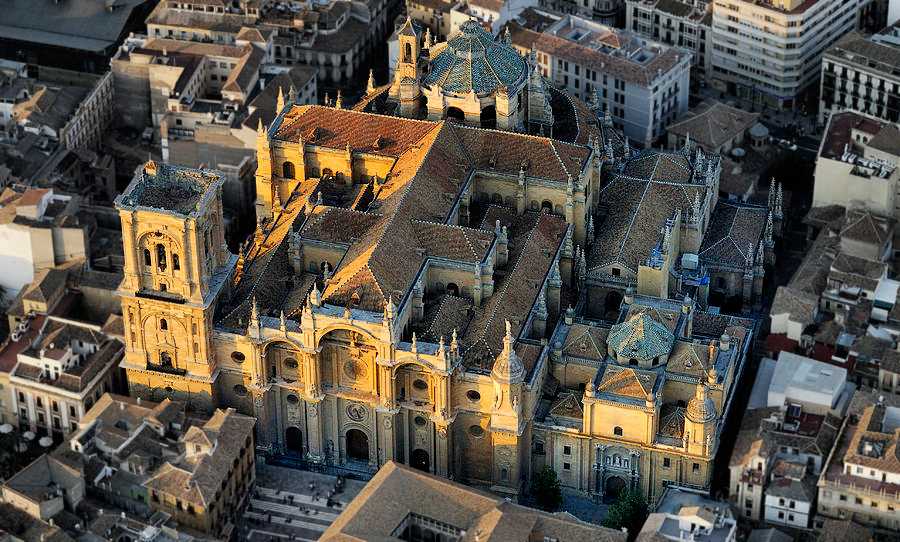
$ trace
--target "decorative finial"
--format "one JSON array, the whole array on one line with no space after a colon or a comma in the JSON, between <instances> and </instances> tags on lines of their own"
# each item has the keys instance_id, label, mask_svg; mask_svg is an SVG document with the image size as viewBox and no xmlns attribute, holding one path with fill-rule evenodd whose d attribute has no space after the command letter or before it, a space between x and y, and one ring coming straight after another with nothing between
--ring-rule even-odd
<instances>
[{"instance_id":1,"label":"decorative finial","mask_svg":"<svg viewBox=\"0 0 900 542\"><path fill-rule=\"evenodd\" d=\"M285 100L282 87L279 85L276 106L276 114L280 114L283 109L284 109L285 105Z\"/></svg>"}]
</instances>

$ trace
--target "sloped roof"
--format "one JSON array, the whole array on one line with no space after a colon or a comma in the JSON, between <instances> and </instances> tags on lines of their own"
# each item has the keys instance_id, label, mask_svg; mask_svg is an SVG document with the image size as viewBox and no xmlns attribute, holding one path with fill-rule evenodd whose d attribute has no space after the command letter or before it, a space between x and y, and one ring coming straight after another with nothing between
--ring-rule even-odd
<instances>
[{"instance_id":1,"label":"sloped roof","mask_svg":"<svg viewBox=\"0 0 900 542\"><path fill-rule=\"evenodd\" d=\"M635 358L641 360L647 360L662 356L667 356L671 351L675 338L668 328L651 317L648 311L639 311L629 316L627 320L613 326L607 339L608 343L618 356L622 358Z\"/></svg>"}]
</instances>

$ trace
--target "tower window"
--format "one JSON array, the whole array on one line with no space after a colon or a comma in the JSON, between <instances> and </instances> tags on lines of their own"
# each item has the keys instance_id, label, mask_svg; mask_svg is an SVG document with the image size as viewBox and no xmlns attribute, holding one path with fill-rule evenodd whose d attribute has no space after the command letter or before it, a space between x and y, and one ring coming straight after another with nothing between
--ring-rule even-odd
<instances>
[{"instance_id":1,"label":"tower window","mask_svg":"<svg viewBox=\"0 0 900 542\"><path fill-rule=\"evenodd\" d=\"M162 319L160 319L160 329L163 330L167 330L168 328L167 324L167 320L164 318Z\"/></svg>"},{"instance_id":2,"label":"tower window","mask_svg":"<svg viewBox=\"0 0 900 542\"><path fill-rule=\"evenodd\" d=\"M404 62L408 63L413 61L412 60L412 47L410 43L406 43L405 45L405 49Z\"/></svg>"},{"instance_id":3,"label":"tower window","mask_svg":"<svg viewBox=\"0 0 900 542\"><path fill-rule=\"evenodd\" d=\"M172 367L172 358L168 352L160 352L160 365L164 367Z\"/></svg>"},{"instance_id":4,"label":"tower window","mask_svg":"<svg viewBox=\"0 0 900 542\"><path fill-rule=\"evenodd\" d=\"M295 178L295 165L291 162L287 161L283 163L282 170L283 176L284 178L293 179Z\"/></svg>"},{"instance_id":5,"label":"tower window","mask_svg":"<svg viewBox=\"0 0 900 542\"><path fill-rule=\"evenodd\" d=\"M144 259L144 263L147 267L152 265L151 253L149 249L144 249L143 251Z\"/></svg>"},{"instance_id":6,"label":"tower window","mask_svg":"<svg viewBox=\"0 0 900 542\"><path fill-rule=\"evenodd\" d=\"M618 436L622 436L623 435L623 431L622 427L616 426L614 429L614 435Z\"/></svg>"},{"instance_id":7,"label":"tower window","mask_svg":"<svg viewBox=\"0 0 900 542\"><path fill-rule=\"evenodd\" d=\"M166 257L166 252L165 247L161 244L156 244L157 260L157 267L160 272L165 271L167 266Z\"/></svg>"},{"instance_id":8,"label":"tower window","mask_svg":"<svg viewBox=\"0 0 900 542\"><path fill-rule=\"evenodd\" d=\"M172 260L173 270L178 271L176 270L180 270L180 262L178 254L174 253L172 255Z\"/></svg>"}]
</instances>

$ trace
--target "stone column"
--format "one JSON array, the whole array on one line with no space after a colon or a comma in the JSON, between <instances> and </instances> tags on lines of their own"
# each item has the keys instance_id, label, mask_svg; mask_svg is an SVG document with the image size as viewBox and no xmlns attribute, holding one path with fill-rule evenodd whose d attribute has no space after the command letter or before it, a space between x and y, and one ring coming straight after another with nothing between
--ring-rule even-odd
<instances>
[{"instance_id":1,"label":"stone column","mask_svg":"<svg viewBox=\"0 0 900 542\"><path fill-rule=\"evenodd\" d=\"M324 453L322 423L322 408L321 401L317 401L313 402L307 401L305 405L306 407L306 425L308 433L308 439L309 445L308 458L313 461L320 462L324 461Z\"/></svg>"}]
</instances>

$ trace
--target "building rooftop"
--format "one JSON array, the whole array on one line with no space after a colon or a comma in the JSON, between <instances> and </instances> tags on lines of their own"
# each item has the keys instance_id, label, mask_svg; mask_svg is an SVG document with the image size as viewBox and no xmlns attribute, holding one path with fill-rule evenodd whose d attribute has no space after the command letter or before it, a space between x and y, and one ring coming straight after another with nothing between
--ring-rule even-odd
<instances>
[{"instance_id":1,"label":"building rooftop","mask_svg":"<svg viewBox=\"0 0 900 542\"><path fill-rule=\"evenodd\" d=\"M208 195L213 187L219 186L225 181L220 174L211 170L199 170L167 164L160 164L150 161L136 171L134 178L127 188L116 200L116 205L128 208L145 208L170 211L182 215L193 215L199 212L201 203Z\"/></svg>"},{"instance_id":2,"label":"building rooftop","mask_svg":"<svg viewBox=\"0 0 900 542\"><path fill-rule=\"evenodd\" d=\"M74 487L84 483L80 472L50 456L44 454L16 473L3 484L3 491L13 491L36 504L62 497L67 491L72 491Z\"/></svg>"},{"instance_id":3,"label":"building rooftop","mask_svg":"<svg viewBox=\"0 0 900 542\"><path fill-rule=\"evenodd\" d=\"M483 539L513 542L524 542L536 539L553 539L570 542L600 542L625 541L625 533L579 521L568 513L549 513L515 504L490 494L389 461L379 471L375 476L323 534L320 538L322 542L378 539L389 540L403 537L404 529L416 524L429 525L459 537L466 533L482 533Z\"/></svg>"},{"instance_id":4,"label":"building rooftop","mask_svg":"<svg viewBox=\"0 0 900 542\"><path fill-rule=\"evenodd\" d=\"M783 351L779 355L769 389L767 407L782 407L786 401L799 402L804 405L814 405L830 409L835 408L844 390L847 379L847 369L841 368L792 353Z\"/></svg>"},{"instance_id":5,"label":"building rooftop","mask_svg":"<svg viewBox=\"0 0 900 542\"><path fill-rule=\"evenodd\" d=\"M116 44L125 30L133 11L143 4L146 0L67 0L63 2L35 2L31 0L7 0L3 6L3 17L0 23L0 38L11 39L32 42L69 49L81 49L93 52L101 52Z\"/></svg>"},{"instance_id":6,"label":"building rooftop","mask_svg":"<svg viewBox=\"0 0 900 542\"><path fill-rule=\"evenodd\" d=\"M683 116L667 127L668 133L683 137L688 137L706 150L715 150L729 141L748 130L757 123L760 114L745 111L716 101L706 101L691 109Z\"/></svg>"},{"instance_id":7,"label":"building rooftop","mask_svg":"<svg viewBox=\"0 0 900 542\"><path fill-rule=\"evenodd\" d=\"M638 86L652 86L658 77L668 74L670 70L680 62L690 56L690 52L646 40L628 31L609 27L584 19L569 14L552 25L534 40L534 46L538 51L547 53L557 58L596 68L613 77Z\"/></svg>"}]
</instances>

